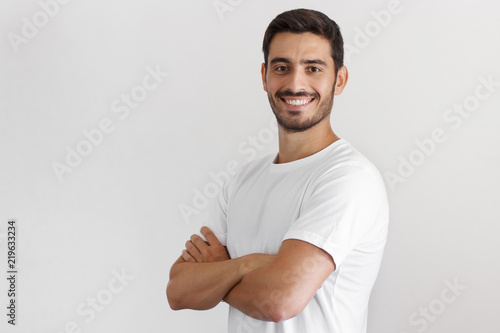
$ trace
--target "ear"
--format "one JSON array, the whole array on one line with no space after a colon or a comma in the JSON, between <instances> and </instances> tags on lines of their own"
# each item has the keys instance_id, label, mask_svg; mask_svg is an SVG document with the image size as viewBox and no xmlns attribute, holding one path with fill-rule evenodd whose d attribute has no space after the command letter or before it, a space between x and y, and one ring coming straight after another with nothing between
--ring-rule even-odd
<instances>
[{"instance_id":1,"label":"ear","mask_svg":"<svg viewBox=\"0 0 500 333\"><path fill-rule=\"evenodd\" d=\"M336 84L335 87L334 94L336 95L340 95L344 89L347 83L348 79L348 71L346 67L342 66L339 70L337 74Z\"/></svg>"},{"instance_id":2,"label":"ear","mask_svg":"<svg viewBox=\"0 0 500 333\"><path fill-rule=\"evenodd\" d=\"M263 88L267 93L267 89L266 72L266 67L265 63L262 63L261 70L262 80L263 84Z\"/></svg>"}]
</instances>

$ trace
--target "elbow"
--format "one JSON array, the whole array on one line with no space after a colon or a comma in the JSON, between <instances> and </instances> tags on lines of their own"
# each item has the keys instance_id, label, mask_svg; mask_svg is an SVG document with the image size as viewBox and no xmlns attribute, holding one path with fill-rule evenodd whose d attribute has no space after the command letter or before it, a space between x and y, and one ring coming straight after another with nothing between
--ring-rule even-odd
<instances>
[{"instance_id":1,"label":"elbow","mask_svg":"<svg viewBox=\"0 0 500 333\"><path fill-rule=\"evenodd\" d=\"M202 295L192 293L194 292L183 290L175 282L171 280L168 284L166 289L166 293L168 302L171 309L175 311L186 309L199 310L206 310L210 309L214 307L219 303L212 300L208 300Z\"/></svg>"},{"instance_id":2,"label":"elbow","mask_svg":"<svg viewBox=\"0 0 500 333\"><path fill-rule=\"evenodd\" d=\"M170 307L172 310L176 311L184 309L180 304L174 301L170 298L168 298L168 302Z\"/></svg>"},{"instance_id":3,"label":"elbow","mask_svg":"<svg viewBox=\"0 0 500 333\"><path fill-rule=\"evenodd\" d=\"M302 302L295 297L289 296L291 297L281 297L274 299L268 299L260 302L258 308L263 309L263 316L269 321L277 323L281 322L294 317L301 313L305 307L306 304L302 304Z\"/></svg>"},{"instance_id":4,"label":"elbow","mask_svg":"<svg viewBox=\"0 0 500 333\"><path fill-rule=\"evenodd\" d=\"M180 301L180 297L176 294L174 285L170 282L169 282L166 289L166 294L169 305L171 309L175 311L179 310L184 309Z\"/></svg>"},{"instance_id":5,"label":"elbow","mask_svg":"<svg viewBox=\"0 0 500 333\"><path fill-rule=\"evenodd\" d=\"M270 320L276 323L278 323L294 317L298 315L301 311L294 308L296 307L291 306L279 305L281 306L277 306L275 310L271 312L268 316Z\"/></svg>"},{"instance_id":6,"label":"elbow","mask_svg":"<svg viewBox=\"0 0 500 333\"><path fill-rule=\"evenodd\" d=\"M279 311L275 311L274 313L270 314L269 318L272 322L277 323L279 323L290 318L291 318L286 315L286 313Z\"/></svg>"}]
</instances>

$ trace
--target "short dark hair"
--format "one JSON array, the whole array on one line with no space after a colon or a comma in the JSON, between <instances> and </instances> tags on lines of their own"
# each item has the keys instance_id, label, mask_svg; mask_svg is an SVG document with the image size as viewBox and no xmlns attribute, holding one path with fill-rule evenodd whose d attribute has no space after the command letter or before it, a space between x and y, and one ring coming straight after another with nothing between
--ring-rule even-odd
<instances>
[{"instance_id":1,"label":"short dark hair","mask_svg":"<svg viewBox=\"0 0 500 333\"><path fill-rule=\"evenodd\" d=\"M264 35L263 48L265 66L267 71L268 58L270 45L272 40L277 33L287 32L296 33L303 33L308 32L322 36L329 40L331 47L331 54L334 61L335 69L335 74L343 66L344 50L343 43L343 39L338 25L326 15L318 11L300 8L284 12L278 15L269 25Z\"/></svg>"}]
</instances>

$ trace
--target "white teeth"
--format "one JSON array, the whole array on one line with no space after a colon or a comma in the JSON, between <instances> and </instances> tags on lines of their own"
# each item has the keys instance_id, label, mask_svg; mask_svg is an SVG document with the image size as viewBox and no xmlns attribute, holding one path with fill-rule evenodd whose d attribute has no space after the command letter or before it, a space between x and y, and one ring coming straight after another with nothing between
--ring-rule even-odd
<instances>
[{"instance_id":1,"label":"white teeth","mask_svg":"<svg viewBox=\"0 0 500 333\"><path fill-rule=\"evenodd\" d=\"M285 100L286 103L292 105L304 105L309 103L309 101L307 100Z\"/></svg>"}]
</instances>

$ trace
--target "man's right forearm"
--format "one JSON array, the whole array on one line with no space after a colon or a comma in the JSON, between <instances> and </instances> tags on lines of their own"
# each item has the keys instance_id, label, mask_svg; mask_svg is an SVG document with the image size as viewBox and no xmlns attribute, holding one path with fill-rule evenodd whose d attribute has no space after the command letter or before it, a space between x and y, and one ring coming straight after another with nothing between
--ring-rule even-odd
<instances>
[{"instance_id":1,"label":"man's right forearm","mask_svg":"<svg viewBox=\"0 0 500 333\"><path fill-rule=\"evenodd\" d=\"M253 254L234 259L205 263L198 263L186 262L180 257L170 270L170 280L167 287L167 297L171 308L175 310L186 309L204 310L212 308L218 304L222 299L236 284L240 282L243 276L251 271L268 263L270 259L265 255Z\"/></svg>"}]
</instances>

